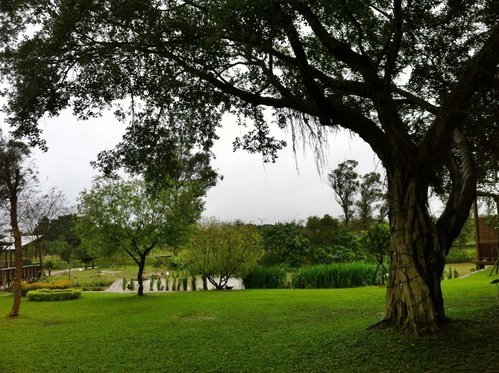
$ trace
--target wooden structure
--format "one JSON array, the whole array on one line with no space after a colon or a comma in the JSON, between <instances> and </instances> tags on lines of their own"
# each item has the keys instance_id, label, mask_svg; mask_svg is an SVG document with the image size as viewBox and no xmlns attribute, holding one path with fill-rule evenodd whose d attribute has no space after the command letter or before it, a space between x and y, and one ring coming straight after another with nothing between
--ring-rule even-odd
<instances>
[{"instance_id":1,"label":"wooden structure","mask_svg":"<svg viewBox=\"0 0 499 373\"><path fill-rule=\"evenodd\" d=\"M16 273L15 262L15 248L14 248L13 239L6 242L0 242L0 289L9 287L14 278ZM42 238L38 236L23 236L22 239L23 255L25 259L36 258L34 247L36 242ZM42 269L40 264L35 264L31 263L29 264L23 265L23 279L27 281L31 281L39 278Z\"/></svg>"},{"instance_id":2,"label":"wooden structure","mask_svg":"<svg viewBox=\"0 0 499 373\"><path fill-rule=\"evenodd\" d=\"M476 265L477 269L483 269L485 265L497 265L499 260L499 216L483 217L479 217L476 200L474 206L475 224L476 242L477 256L474 262Z\"/></svg>"}]
</instances>

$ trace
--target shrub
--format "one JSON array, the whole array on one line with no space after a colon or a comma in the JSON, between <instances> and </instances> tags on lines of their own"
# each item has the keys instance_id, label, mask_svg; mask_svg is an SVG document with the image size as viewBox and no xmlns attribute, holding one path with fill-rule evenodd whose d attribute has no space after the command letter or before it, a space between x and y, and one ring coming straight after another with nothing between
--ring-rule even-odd
<instances>
[{"instance_id":1,"label":"shrub","mask_svg":"<svg viewBox=\"0 0 499 373\"><path fill-rule=\"evenodd\" d=\"M326 265L315 265L302 267L292 274L291 283L293 288L344 288L379 284L379 279L376 275L376 265L360 262L352 263L337 263Z\"/></svg>"},{"instance_id":2,"label":"shrub","mask_svg":"<svg viewBox=\"0 0 499 373\"><path fill-rule=\"evenodd\" d=\"M446 263L471 263L475 258L476 260L476 249L472 248L457 248L453 247L449 252L446 259Z\"/></svg>"},{"instance_id":3,"label":"shrub","mask_svg":"<svg viewBox=\"0 0 499 373\"><path fill-rule=\"evenodd\" d=\"M76 283L76 286L81 287L83 291L102 291L107 289L114 281L112 280L105 280L101 279L103 280L96 280L88 283L84 283L82 284Z\"/></svg>"},{"instance_id":4,"label":"shrub","mask_svg":"<svg viewBox=\"0 0 499 373\"><path fill-rule=\"evenodd\" d=\"M27 294L29 300L34 301L56 301L76 299L81 297L82 291L80 288L67 288L65 289L46 289L30 290Z\"/></svg>"},{"instance_id":5,"label":"shrub","mask_svg":"<svg viewBox=\"0 0 499 373\"><path fill-rule=\"evenodd\" d=\"M249 273L243 278L243 284L246 289L265 289L284 288L286 282L287 272L284 268L277 266L268 267L262 266L257 266Z\"/></svg>"},{"instance_id":6,"label":"shrub","mask_svg":"<svg viewBox=\"0 0 499 373\"><path fill-rule=\"evenodd\" d=\"M21 289L22 295L26 295L29 291L33 290L44 289L68 289L76 285L69 279L57 281L51 282L39 282L29 283L23 280L21 284Z\"/></svg>"},{"instance_id":7,"label":"shrub","mask_svg":"<svg viewBox=\"0 0 499 373\"><path fill-rule=\"evenodd\" d=\"M154 282L155 278L154 274L151 274L151 277L149 285L149 290L152 291L154 290Z\"/></svg>"},{"instance_id":8,"label":"shrub","mask_svg":"<svg viewBox=\"0 0 499 373\"><path fill-rule=\"evenodd\" d=\"M449 266L447 270L444 270L442 277L444 279L451 279L458 278L460 274L459 273L457 269Z\"/></svg>"}]
</instances>

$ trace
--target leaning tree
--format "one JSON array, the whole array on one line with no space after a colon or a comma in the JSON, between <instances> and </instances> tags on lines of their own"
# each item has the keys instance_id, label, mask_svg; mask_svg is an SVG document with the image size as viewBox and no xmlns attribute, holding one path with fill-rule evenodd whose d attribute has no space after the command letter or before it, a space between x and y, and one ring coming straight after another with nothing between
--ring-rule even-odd
<instances>
[{"instance_id":1,"label":"leaning tree","mask_svg":"<svg viewBox=\"0 0 499 373\"><path fill-rule=\"evenodd\" d=\"M21 301L21 284L23 277L23 252L21 232L19 221L20 212L20 200L22 195L32 187L36 182L36 178L33 171L28 165L27 160L30 154L29 148L25 143L12 139L4 138L0 130L0 208L7 213L10 222L11 234L14 241L15 266L16 270L13 283L13 293L14 291L13 304L9 316L14 317L19 316Z\"/></svg>"},{"instance_id":2,"label":"leaning tree","mask_svg":"<svg viewBox=\"0 0 499 373\"><path fill-rule=\"evenodd\" d=\"M118 111L121 117L140 115L151 118L167 114L182 117L201 143L208 144L216 136L215 131L222 112L237 112L242 123L252 125L234 146L260 152L271 161L283 143L272 136L270 126L291 126L293 133L321 140L324 129L340 127L355 133L370 145L386 169L390 207L389 219L392 238L390 276L386 300L385 323L418 331L431 330L446 320L440 282L447 252L465 221L475 195L477 178L487 173L476 166L478 156L498 161L498 150L489 134L498 133L496 111L499 31L494 0L433 1L389 0L353 1L315 0L200 0L42 1L2 1L2 71L10 80L9 108L11 121L18 135L27 135L36 143L40 130L36 124L43 114L56 115L65 107L72 106L77 116L87 118L116 102L130 105ZM433 219L428 210L429 189L443 190L447 193L445 209L438 219ZM274 115L273 121L266 121L265 108L270 108Z\"/></svg>"}]
</instances>

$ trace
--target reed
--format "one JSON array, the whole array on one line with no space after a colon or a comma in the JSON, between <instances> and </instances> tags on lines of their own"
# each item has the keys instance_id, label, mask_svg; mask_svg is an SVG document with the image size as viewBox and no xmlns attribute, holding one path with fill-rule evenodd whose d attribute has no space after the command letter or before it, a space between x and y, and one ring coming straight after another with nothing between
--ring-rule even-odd
<instances>
[{"instance_id":1,"label":"reed","mask_svg":"<svg viewBox=\"0 0 499 373\"><path fill-rule=\"evenodd\" d=\"M312 288L346 288L370 285L379 285L379 279L376 275L376 265L362 262L355 262L351 263L336 263L325 265L315 265L305 266L300 268L292 274L291 283L293 288L309 289Z\"/></svg>"},{"instance_id":2,"label":"reed","mask_svg":"<svg viewBox=\"0 0 499 373\"><path fill-rule=\"evenodd\" d=\"M264 266L257 266L249 273L243 278L243 284L246 289L267 289L284 288L286 281L287 271L281 267L277 266L266 267Z\"/></svg>"}]
</instances>

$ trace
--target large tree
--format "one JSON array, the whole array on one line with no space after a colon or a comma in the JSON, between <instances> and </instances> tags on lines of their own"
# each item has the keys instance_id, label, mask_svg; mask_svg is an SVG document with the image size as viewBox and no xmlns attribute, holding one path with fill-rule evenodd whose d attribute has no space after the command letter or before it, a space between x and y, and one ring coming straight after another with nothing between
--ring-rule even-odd
<instances>
[{"instance_id":1,"label":"large tree","mask_svg":"<svg viewBox=\"0 0 499 373\"><path fill-rule=\"evenodd\" d=\"M386 323L419 331L432 330L446 319L440 281L447 253L465 221L475 195L477 178L497 165L498 149L492 134L499 133L495 112L499 39L496 8L494 0L432 1L375 0L354 2L323 0L220 0L98 1L76 0L57 2L21 0L2 2L3 51L2 68L11 81L10 119L18 134L30 136L36 143L39 132L38 121L43 114L55 115L70 104L82 118L94 115L114 102L141 102L145 117L172 110L176 116L192 112L185 124L203 139L213 139L219 114L228 110L240 114L241 121L254 125L235 145L262 152L270 160L283 143L273 138L263 112L265 107L273 108L275 125L293 127L293 133L321 140L324 129L341 127L357 134L370 145L386 169L390 206L390 226L392 238L390 275L384 319ZM448 196L443 214L434 221L427 208L429 188L439 186L444 179L448 181ZM477 156L490 160L483 171L476 166Z\"/></svg>"}]
</instances>

